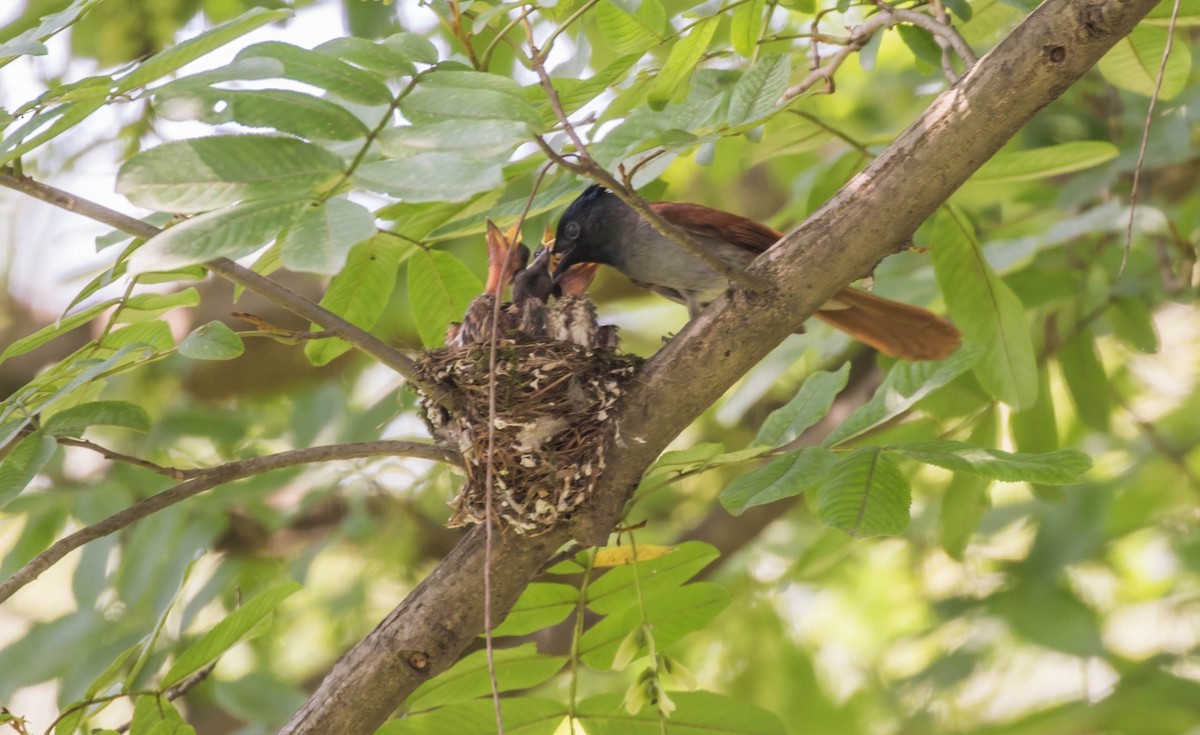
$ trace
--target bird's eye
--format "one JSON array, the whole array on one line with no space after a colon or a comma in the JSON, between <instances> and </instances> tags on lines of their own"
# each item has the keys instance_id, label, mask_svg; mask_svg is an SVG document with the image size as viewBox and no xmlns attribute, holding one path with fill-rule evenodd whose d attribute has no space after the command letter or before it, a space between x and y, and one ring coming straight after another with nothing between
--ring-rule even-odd
<instances>
[{"instance_id":1,"label":"bird's eye","mask_svg":"<svg viewBox=\"0 0 1200 735\"><path fill-rule=\"evenodd\" d=\"M566 224L565 235L570 239L576 239L580 233L580 226L578 222L573 221Z\"/></svg>"}]
</instances>

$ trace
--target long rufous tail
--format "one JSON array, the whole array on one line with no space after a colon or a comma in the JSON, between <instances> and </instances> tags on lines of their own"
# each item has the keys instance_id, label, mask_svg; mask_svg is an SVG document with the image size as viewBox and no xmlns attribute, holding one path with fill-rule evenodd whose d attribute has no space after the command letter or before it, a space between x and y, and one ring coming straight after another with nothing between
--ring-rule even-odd
<instances>
[{"instance_id":1,"label":"long rufous tail","mask_svg":"<svg viewBox=\"0 0 1200 735\"><path fill-rule=\"evenodd\" d=\"M816 317L862 342L890 356L907 360L936 360L945 358L961 344L961 334L955 327L940 317L924 309L878 296L865 291L848 287L838 293L828 308L816 312Z\"/></svg>"}]
</instances>

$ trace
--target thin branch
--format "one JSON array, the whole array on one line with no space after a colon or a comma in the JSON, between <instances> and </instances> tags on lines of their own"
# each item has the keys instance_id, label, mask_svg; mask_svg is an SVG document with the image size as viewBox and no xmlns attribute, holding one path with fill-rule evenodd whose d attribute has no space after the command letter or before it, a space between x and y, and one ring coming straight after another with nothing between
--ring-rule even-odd
<instances>
[{"instance_id":1,"label":"thin branch","mask_svg":"<svg viewBox=\"0 0 1200 735\"><path fill-rule=\"evenodd\" d=\"M87 526L60 540L23 566L0 585L0 602L4 601L74 550L90 542L116 532L143 518L208 490L232 481L275 470L311 463L382 456L406 456L460 465L463 459L455 452L432 444L406 441L381 440L369 442L322 446L286 451L281 453L232 462L206 470L205 474L149 497L97 523Z\"/></svg>"},{"instance_id":2,"label":"thin branch","mask_svg":"<svg viewBox=\"0 0 1200 735\"><path fill-rule=\"evenodd\" d=\"M1160 92L1173 43L1173 37L1180 7L1180 0L1175 0L1167 32L1166 40L1153 92L1150 98L1144 123L1143 132L1133 176L1130 197L1130 209L1126 232L1126 240L1118 275L1123 274L1131 251L1137 201L1139 190L1140 176L1144 161L1153 115Z\"/></svg>"},{"instance_id":3,"label":"thin branch","mask_svg":"<svg viewBox=\"0 0 1200 735\"><path fill-rule=\"evenodd\" d=\"M424 72L419 72L412 75L407 85L396 94L374 128L370 130L356 154L335 186L329 187L323 201L334 194L341 191L343 186L348 182L353 174L361 164L368 152L379 136L392 120L400 102L413 90Z\"/></svg>"},{"instance_id":4,"label":"thin branch","mask_svg":"<svg viewBox=\"0 0 1200 735\"><path fill-rule=\"evenodd\" d=\"M770 287L769 281L751 275L711 253L684 230L666 221L643 199L613 176L592 158L585 143L570 122L556 90L544 66L545 55L535 44L531 25L526 18L524 22L530 53L530 59L553 110L568 136L575 145L578 163L570 164L538 135L535 140L550 159L567 170L591 178L605 187L649 222L656 231L672 240L729 280L751 291L763 291Z\"/></svg>"},{"instance_id":5,"label":"thin branch","mask_svg":"<svg viewBox=\"0 0 1200 735\"><path fill-rule=\"evenodd\" d=\"M817 48L818 44L813 44L813 69L803 80L785 90L777 104L782 104L802 94L821 81L832 84L833 75L850 56L864 48L878 31L903 23L919 26L947 43L961 57L968 71L978 62L974 52L954 27L940 22L925 13L882 5L881 11L852 29L844 45L822 64ZM816 19L813 34L816 35Z\"/></svg>"},{"instance_id":6,"label":"thin branch","mask_svg":"<svg viewBox=\"0 0 1200 735\"><path fill-rule=\"evenodd\" d=\"M507 35L531 13L535 10L535 7L531 6L523 9L518 17L511 19L502 29L497 32L495 36L489 43L480 57L480 63L482 71L487 71L493 54L500 41L506 39ZM594 3L597 0L590 0Z\"/></svg>"},{"instance_id":7,"label":"thin branch","mask_svg":"<svg viewBox=\"0 0 1200 735\"><path fill-rule=\"evenodd\" d=\"M86 449L97 453L109 460L124 463L143 468L176 481L181 482L198 477L203 475L206 470L184 470L176 468L163 466L147 460L114 451L88 440L65 437L57 437L56 442L61 445Z\"/></svg>"},{"instance_id":8,"label":"thin branch","mask_svg":"<svg viewBox=\"0 0 1200 735\"><path fill-rule=\"evenodd\" d=\"M436 385L428 384L418 376L412 359L350 322L272 280L266 278L228 258L217 258L202 264L209 270L248 289L330 331L354 347L390 367L439 403L450 402L452 398ZM27 177L15 175L0 168L0 186L23 193L63 209L100 222L144 240L148 240L161 233L161 229L137 219Z\"/></svg>"},{"instance_id":9,"label":"thin branch","mask_svg":"<svg viewBox=\"0 0 1200 735\"><path fill-rule=\"evenodd\" d=\"M552 31L550 35L544 41L542 50L543 58L548 54L558 36L562 33L584 14L597 4L599 0L586 0L586 2L578 8Z\"/></svg>"},{"instance_id":10,"label":"thin branch","mask_svg":"<svg viewBox=\"0 0 1200 735\"><path fill-rule=\"evenodd\" d=\"M977 63L978 59L970 46L954 26L919 11L888 6L883 12L891 15L899 21L919 27L929 32L937 39L943 40L948 44L964 63L967 71Z\"/></svg>"}]
</instances>

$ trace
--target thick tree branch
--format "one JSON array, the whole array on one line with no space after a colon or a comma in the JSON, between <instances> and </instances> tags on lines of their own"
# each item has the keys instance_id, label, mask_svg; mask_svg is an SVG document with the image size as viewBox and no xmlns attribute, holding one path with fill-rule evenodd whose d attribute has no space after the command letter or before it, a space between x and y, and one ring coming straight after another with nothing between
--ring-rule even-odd
<instances>
[{"instance_id":1,"label":"thick tree branch","mask_svg":"<svg viewBox=\"0 0 1200 735\"><path fill-rule=\"evenodd\" d=\"M1042 5L955 86L946 92L868 168L752 266L754 274L772 279L776 289L759 294L736 287L715 302L646 364L619 407L605 473L590 504L576 518L571 532L587 543L604 543L642 474L668 442L840 288L869 273L878 262L908 241L915 229L1031 118L1070 86L1155 5L1158 0L1057 0ZM476 529L363 641L340 660L318 690L281 731L292 735L372 733L417 685L448 667L482 630L482 529ZM560 528L534 539L504 533L492 556L495 610L505 612L568 534Z\"/></svg>"},{"instance_id":2,"label":"thick tree branch","mask_svg":"<svg viewBox=\"0 0 1200 735\"><path fill-rule=\"evenodd\" d=\"M207 269L250 290L333 333L356 348L390 367L434 398L449 400L436 386L427 385L417 376L413 360L352 323L272 280L264 277L228 258L217 258L203 264ZM161 233L161 229L135 218L27 177L0 169L0 186L18 191L53 205L105 224L138 238L147 240Z\"/></svg>"},{"instance_id":3,"label":"thick tree branch","mask_svg":"<svg viewBox=\"0 0 1200 735\"><path fill-rule=\"evenodd\" d=\"M143 500L97 523L87 526L60 540L27 563L0 585L0 602L4 601L74 550L90 542L116 532L147 516L208 490L232 481L271 471L303 464L380 456L405 456L461 464L461 457L456 453L433 444L405 441L381 440L369 442L314 447L287 451L271 455L236 461L205 470L190 470L203 474Z\"/></svg>"}]
</instances>

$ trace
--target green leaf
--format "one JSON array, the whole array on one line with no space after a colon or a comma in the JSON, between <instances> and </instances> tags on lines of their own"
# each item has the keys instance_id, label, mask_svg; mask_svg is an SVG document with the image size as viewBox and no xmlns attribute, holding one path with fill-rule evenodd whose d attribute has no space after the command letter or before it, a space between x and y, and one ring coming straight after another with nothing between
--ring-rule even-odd
<instances>
[{"instance_id":1,"label":"green leaf","mask_svg":"<svg viewBox=\"0 0 1200 735\"><path fill-rule=\"evenodd\" d=\"M110 299L63 318L56 322L10 344L0 355L0 362L29 352L52 340L69 332L90 321L120 301L119 299Z\"/></svg>"},{"instance_id":2,"label":"green leaf","mask_svg":"<svg viewBox=\"0 0 1200 735\"><path fill-rule=\"evenodd\" d=\"M136 698L133 715L129 730L130 734L183 735L182 728L188 727L182 717L170 700L160 696L143 695Z\"/></svg>"},{"instance_id":3,"label":"green leaf","mask_svg":"<svg viewBox=\"0 0 1200 735\"><path fill-rule=\"evenodd\" d=\"M807 447L788 453L774 460L765 466L732 481L720 494L720 502L731 514L739 515L747 509L804 493L822 483L837 460L837 456L828 450L818 447Z\"/></svg>"},{"instance_id":4,"label":"green leaf","mask_svg":"<svg viewBox=\"0 0 1200 735\"><path fill-rule=\"evenodd\" d=\"M757 46L767 19L765 11L765 0L752 0L735 8L732 17L730 36L732 45L737 53L747 59L753 58L757 51Z\"/></svg>"},{"instance_id":5,"label":"green leaf","mask_svg":"<svg viewBox=\"0 0 1200 735\"><path fill-rule=\"evenodd\" d=\"M377 235L351 248L345 267L332 279L320 305L363 329L372 328L387 305L395 284L397 271L401 260L413 251L413 246L386 235ZM311 363L318 366L328 363L348 350L350 345L340 339L328 338L309 341L305 344L305 353Z\"/></svg>"},{"instance_id":6,"label":"green leaf","mask_svg":"<svg viewBox=\"0 0 1200 735\"><path fill-rule=\"evenodd\" d=\"M139 206L175 212L202 212L246 200L306 197L342 177L343 159L317 145L287 137L254 135L223 135L167 143L134 155L122 166L117 179L117 191Z\"/></svg>"},{"instance_id":7,"label":"green leaf","mask_svg":"<svg viewBox=\"0 0 1200 735\"><path fill-rule=\"evenodd\" d=\"M441 346L444 342L445 332L450 323L461 319L473 299L481 293L483 285L459 259L448 252L437 250L421 250L413 254L408 266L408 285L411 309L423 344L428 348Z\"/></svg>"},{"instance_id":8,"label":"green leaf","mask_svg":"<svg viewBox=\"0 0 1200 735\"><path fill-rule=\"evenodd\" d=\"M909 521L909 510L911 503L911 490L908 482L893 460L880 447L865 447L854 452L837 463L833 468L818 492L818 504L820 519L827 525L857 537L898 534L904 531Z\"/></svg>"},{"instance_id":9,"label":"green leaf","mask_svg":"<svg viewBox=\"0 0 1200 735\"><path fill-rule=\"evenodd\" d=\"M1105 317L1116 335L1127 344L1146 354L1156 354L1159 348L1159 341L1151 310L1142 299L1122 297L1115 300L1111 309L1106 312Z\"/></svg>"},{"instance_id":10,"label":"green leaf","mask_svg":"<svg viewBox=\"0 0 1200 735\"><path fill-rule=\"evenodd\" d=\"M686 85L717 29L719 18L714 16L704 19L690 31L687 36L675 43L666 61L648 90L648 101L652 109L661 110Z\"/></svg>"},{"instance_id":11,"label":"green leaf","mask_svg":"<svg viewBox=\"0 0 1200 735\"><path fill-rule=\"evenodd\" d=\"M768 127L764 140L752 147L747 163L751 166L784 156L808 152L817 148L830 138L830 132L811 120L793 115L772 118L773 125ZM784 126L776 128L773 124L780 124Z\"/></svg>"},{"instance_id":12,"label":"green leaf","mask_svg":"<svg viewBox=\"0 0 1200 735\"><path fill-rule=\"evenodd\" d=\"M915 58L935 68L941 67L942 51L930 33L923 28L906 24L900 24L895 27L901 39L913 54Z\"/></svg>"},{"instance_id":13,"label":"green leaf","mask_svg":"<svg viewBox=\"0 0 1200 735\"><path fill-rule=\"evenodd\" d=\"M467 701L489 695L491 690L487 652L480 650L466 656L446 671L416 689L405 704L407 712L415 712ZM567 658L540 655L534 642L514 647L494 650L494 669L498 688L501 692L531 688L547 680L563 668Z\"/></svg>"},{"instance_id":14,"label":"green leaf","mask_svg":"<svg viewBox=\"0 0 1200 735\"><path fill-rule=\"evenodd\" d=\"M196 730L190 725L185 722L180 722L162 721L153 726L147 733L147 735L196 735Z\"/></svg>"},{"instance_id":15,"label":"green leaf","mask_svg":"<svg viewBox=\"0 0 1200 735\"><path fill-rule=\"evenodd\" d=\"M509 120L540 128L542 120L527 99L521 87L507 77L481 72L455 71L441 71L423 76L421 82L401 101L401 110L406 118L415 124L430 123L448 119Z\"/></svg>"},{"instance_id":16,"label":"green leaf","mask_svg":"<svg viewBox=\"0 0 1200 735\"><path fill-rule=\"evenodd\" d=\"M810 190L807 207L807 212L813 212L825 203L861 169L869 159L861 150L849 150L836 159L817 179Z\"/></svg>"},{"instance_id":17,"label":"green leaf","mask_svg":"<svg viewBox=\"0 0 1200 735\"><path fill-rule=\"evenodd\" d=\"M663 31L666 27L666 12L659 0L643 0L635 13L626 12L615 3L609 2L601 2L592 13L601 34L609 47L619 54L641 53L661 41Z\"/></svg>"},{"instance_id":18,"label":"green leaf","mask_svg":"<svg viewBox=\"0 0 1200 735\"><path fill-rule=\"evenodd\" d=\"M193 330L178 346L179 354L192 359L203 360L226 360L236 358L244 352L244 346L240 337L221 321L212 321Z\"/></svg>"},{"instance_id":19,"label":"green leaf","mask_svg":"<svg viewBox=\"0 0 1200 735\"><path fill-rule=\"evenodd\" d=\"M943 0L944 6L965 23L971 20L973 13L972 8L968 0Z\"/></svg>"},{"instance_id":20,"label":"green leaf","mask_svg":"<svg viewBox=\"0 0 1200 735\"><path fill-rule=\"evenodd\" d=\"M104 97L98 97L69 102L38 112L26 123L18 128L0 142L0 166L7 164L59 135L88 118L105 104Z\"/></svg>"},{"instance_id":21,"label":"green leaf","mask_svg":"<svg viewBox=\"0 0 1200 735\"><path fill-rule=\"evenodd\" d=\"M1012 630L1019 635L1043 647L1083 658L1100 655L1106 650L1095 612L1070 592L1048 583L1036 581L1027 581L1021 586L990 596L988 606L1010 623Z\"/></svg>"},{"instance_id":22,"label":"green leaf","mask_svg":"<svg viewBox=\"0 0 1200 735\"><path fill-rule=\"evenodd\" d=\"M740 78L732 93L727 119L730 126L735 127L758 121L780 108L778 102L787 85L790 75L790 56L782 54L766 54L755 63L753 67Z\"/></svg>"},{"instance_id":23,"label":"green leaf","mask_svg":"<svg viewBox=\"0 0 1200 735\"><path fill-rule=\"evenodd\" d=\"M127 325L113 331L103 338L100 344L103 348L113 350L128 346L145 346L150 348L155 352L164 352L171 349L176 345L169 326L166 322L154 320L155 321L135 322Z\"/></svg>"},{"instance_id":24,"label":"green leaf","mask_svg":"<svg viewBox=\"0 0 1200 735\"><path fill-rule=\"evenodd\" d=\"M415 68L409 55L399 46L383 42L377 42L354 36L347 36L333 39L319 45L313 50L338 58L385 77L390 78L415 74Z\"/></svg>"},{"instance_id":25,"label":"green leaf","mask_svg":"<svg viewBox=\"0 0 1200 735\"><path fill-rule=\"evenodd\" d=\"M135 344L125 344L103 359L72 362L63 369L56 371L50 381L32 384L21 391L21 407L27 416L36 414L67 396L74 394L82 387L97 380L103 375L123 365L143 359L153 353L154 349L141 341ZM0 446L6 446L29 421L26 417L11 419L18 405L10 401L7 405L0 403ZM164 322L150 322L145 324L131 325L109 335L104 344L117 341L113 336L134 328L139 328L139 336L144 335L144 327L148 324L161 328L169 345L173 346L169 328ZM32 388L37 390L34 399L26 401Z\"/></svg>"},{"instance_id":26,"label":"green leaf","mask_svg":"<svg viewBox=\"0 0 1200 735\"><path fill-rule=\"evenodd\" d=\"M640 561L636 567L636 572L644 593L667 591L678 588L710 564L720 555L712 545L696 541L690 541L682 544L669 554L647 561ZM635 567L631 565L612 569L592 581L588 588L587 607L598 614L610 614L624 609L637 602L637 589L635 584Z\"/></svg>"},{"instance_id":27,"label":"green leaf","mask_svg":"<svg viewBox=\"0 0 1200 735\"><path fill-rule=\"evenodd\" d=\"M293 581L287 581L267 589L233 612L179 654L160 684L161 689L165 690L213 661L240 640L273 611L282 600L299 590L302 585Z\"/></svg>"},{"instance_id":28,"label":"green leaf","mask_svg":"<svg viewBox=\"0 0 1200 735\"><path fill-rule=\"evenodd\" d=\"M388 128L383 131L379 137L380 148L384 155L401 160L424 153L455 153L467 158L478 160L488 160L500 156L506 156L518 145L529 139L526 124L512 121L455 119L432 123Z\"/></svg>"},{"instance_id":29,"label":"green leaf","mask_svg":"<svg viewBox=\"0 0 1200 735\"><path fill-rule=\"evenodd\" d=\"M964 345L981 345L985 350L974 371L985 391L1019 411L1031 406L1037 400L1038 384L1036 358L1024 307L1011 289L995 273L985 259L972 227L959 212L941 212L936 217L933 229L932 259L938 281L951 313L964 336Z\"/></svg>"},{"instance_id":30,"label":"green leaf","mask_svg":"<svg viewBox=\"0 0 1200 735\"><path fill-rule=\"evenodd\" d=\"M964 552L971 538L978 528L991 503L988 491L992 481L986 477L967 473L956 474L944 493L939 518L939 536L943 549L954 559L962 561ZM997 437L997 411L992 406L979 418L969 437L969 443L976 446L995 445Z\"/></svg>"},{"instance_id":31,"label":"green leaf","mask_svg":"<svg viewBox=\"0 0 1200 735\"><path fill-rule=\"evenodd\" d=\"M376 233L374 218L368 210L360 205L342 198L335 198L322 203L308 206L290 227L282 240L281 255L283 264L291 270L330 274L340 271L345 264L348 253L353 246L370 238Z\"/></svg>"},{"instance_id":32,"label":"green leaf","mask_svg":"<svg viewBox=\"0 0 1200 735\"><path fill-rule=\"evenodd\" d=\"M168 91L161 91L155 95L155 108L163 118L171 120L198 120L212 125L234 122L253 128L271 128L305 138L346 141L364 137L369 131L362 121L344 108L329 101L309 94L290 90L233 90L199 86L173 87Z\"/></svg>"},{"instance_id":33,"label":"green leaf","mask_svg":"<svg viewBox=\"0 0 1200 735\"><path fill-rule=\"evenodd\" d=\"M659 649L669 646L691 632L702 629L730 603L730 595L724 589L714 584L700 582L673 589L668 589L657 595L644 595L645 609L635 603L608 615L580 637L580 660L592 668L607 669L611 667L618 648L629 632L645 622L652 626L655 644Z\"/></svg>"},{"instance_id":34,"label":"green leaf","mask_svg":"<svg viewBox=\"0 0 1200 735\"><path fill-rule=\"evenodd\" d=\"M1167 29L1138 24L1129 35L1119 40L1105 56L1098 61L1097 67L1103 76L1115 86L1146 96L1154 95L1168 35ZM1173 99L1185 88L1191 67L1191 56L1187 43L1176 39L1164 70L1161 88L1158 92L1158 98L1164 101Z\"/></svg>"},{"instance_id":35,"label":"green leaf","mask_svg":"<svg viewBox=\"0 0 1200 735\"><path fill-rule=\"evenodd\" d=\"M363 165L354 173L354 181L365 188L400 198L408 202L450 202L465 201L475 194L499 187L503 183L502 160L496 160L486 164L467 156L445 152L419 153L401 160L387 160Z\"/></svg>"},{"instance_id":36,"label":"green leaf","mask_svg":"<svg viewBox=\"0 0 1200 735\"><path fill-rule=\"evenodd\" d=\"M1078 416L1086 425L1099 432L1107 434L1112 410L1110 392L1112 388L1095 348L1095 339L1090 329L1082 329L1065 341L1057 352L1058 361Z\"/></svg>"},{"instance_id":37,"label":"green leaf","mask_svg":"<svg viewBox=\"0 0 1200 735\"><path fill-rule=\"evenodd\" d=\"M552 78L552 83L559 95L561 104L568 116L586 104L615 86L625 78L641 58L641 54L628 54L620 57L599 71L585 79L561 78ZM543 128L555 125L558 117L547 101L542 108L543 120ZM538 88L539 97L544 99L544 92Z\"/></svg>"},{"instance_id":38,"label":"green leaf","mask_svg":"<svg viewBox=\"0 0 1200 735\"><path fill-rule=\"evenodd\" d=\"M289 18L293 14L288 10L267 10L260 8L254 8L237 17L214 27L188 40L171 45L146 61L136 65L130 73L118 80L115 91L119 94L126 93L171 73L193 61L268 23Z\"/></svg>"},{"instance_id":39,"label":"green leaf","mask_svg":"<svg viewBox=\"0 0 1200 735\"><path fill-rule=\"evenodd\" d=\"M57 445L53 437L40 433L33 433L25 437L12 448L0 463L0 509L19 495L24 488L32 481L53 455Z\"/></svg>"},{"instance_id":40,"label":"green leaf","mask_svg":"<svg viewBox=\"0 0 1200 735\"><path fill-rule=\"evenodd\" d=\"M1076 449L1066 449L1041 454L1011 453L951 440L923 440L898 443L886 446L887 450L897 452L915 460L954 471L984 476L1004 482L1026 482L1057 485L1077 483L1092 464L1091 458Z\"/></svg>"},{"instance_id":41,"label":"green leaf","mask_svg":"<svg viewBox=\"0 0 1200 735\"><path fill-rule=\"evenodd\" d=\"M856 410L835 430L821 444L827 447L835 446L879 426L908 411L921 399L947 384L971 368L983 353L979 348L959 350L943 361L899 362L892 366L887 377L868 403Z\"/></svg>"},{"instance_id":42,"label":"green leaf","mask_svg":"<svg viewBox=\"0 0 1200 735\"><path fill-rule=\"evenodd\" d=\"M1034 405L1023 411L1011 413L1009 428L1017 449L1024 452L1035 453L1052 452L1060 447L1055 408L1049 382L1048 368L1044 365L1039 368L1039 388L1038 399Z\"/></svg>"},{"instance_id":43,"label":"green leaf","mask_svg":"<svg viewBox=\"0 0 1200 735\"><path fill-rule=\"evenodd\" d=\"M393 720L376 730L375 735L492 735L498 731L493 701L487 700L457 703L454 707L446 707ZM516 735L554 735L568 713L565 705L557 701L522 696L502 699L500 704L505 733Z\"/></svg>"},{"instance_id":44,"label":"green leaf","mask_svg":"<svg viewBox=\"0 0 1200 735\"><path fill-rule=\"evenodd\" d=\"M787 731L778 717L741 697L736 698L705 691L681 691L668 693L676 708L667 721L666 730L671 735L784 735ZM636 715L630 715L624 708L621 694L601 694L584 700L577 705L576 713L589 735L660 735L663 727L658 710L652 707L644 707Z\"/></svg>"},{"instance_id":45,"label":"green leaf","mask_svg":"<svg viewBox=\"0 0 1200 735\"><path fill-rule=\"evenodd\" d=\"M115 323L126 323L156 319L164 313L177 308L197 306L200 302L199 292L194 288L190 287L179 291L165 294L147 293L135 295L125 300L124 306L115 317Z\"/></svg>"},{"instance_id":46,"label":"green leaf","mask_svg":"<svg viewBox=\"0 0 1200 735\"><path fill-rule=\"evenodd\" d=\"M4 65L13 57L21 55L44 55L48 52L43 42L71 25L102 0L74 0L65 8L41 17L38 23L0 44L0 66ZM11 24L6 30L11 29Z\"/></svg>"},{"instance_id":47,"label":"green leaf","mask_svg":"<svg viewBox=\"0 0 1200 735\"><path fill-rule=\"evenodd\" d=\"M1106 141L1076 141L1028 150L999 153L983 165L969 181L975 184L990 184L1046 178L1091 168L1116 158L1119 152L1116 146Z\"/></svg>"},{"instance_id":48,"label":"green leaf","mask_svg":"<svg viewBox=\"0 0 1200 735\"><path fill-rule=\"evenodd\" d=\"M266 41L248 47L239 52L236 59L267 58L279 61L283 65L282 77L319 87L345 100L366 105L388 105L392 100L392 94L385 83L379 79L375 75L320 52L277 41Z\"/></svg>"},{"instance_id":49,"label":"green leaf","mask_svg":"<svg viewBox=\"0 0 1200 735\"><path fill-rule=\"evenodd\" d=\"M528 585L502 623L492 631L494 636L523 636L560 623L577 608L579 594L576 588L565 584L547 583L533 583Z\"/></svg>"},{"instance_id":50,"label":"green leaf","mask_svg":"<svg viewBox=\"0 0 1200 735\"><path fill-rule=\"evenodd\" d=\"M850 365L846 363L836 372L818 371L808 377L794 397L783 407L772 412L762 424L754 443L774 447L783 445L795 439L827 414L835 399L847 383Z\"/></svg>"},{"instance_id":51,"label":"green leaf","mask_svg":"<svg viewBox=\"0 0 1200 735\"><path fill-rule=\"evenodd\" d=\"M151 426L149 417L145 410L136 404L120 401L106 400L80 404L54 414L43 423L43 430L48 434L55 436L77 436L90 426L99 425L117 426L141 432L148 431Z\"/></svg>"},{"instance_id":52,"label":"green leaf","mask_svg":"<svg viewBox=\"0 0 1200 735\"><path fill-rule=\"evenodd\" d=\"M419 35L407 32L401 32L387 37L381 42L385 45L399 51L412 61L427 64L435 64L438 60L438 52L433 43Z\"/></svg>"},{"instance_id":53,"label":"green leaf","mask_svg":"<svg viewBox=\"0 0 1200 735\"><path fill-rule=\"evenodd\" d=\"M250 254L267 243L293 222L306 205L305 201L288 198L275 200L262 200L243 203L196 216L164 231L150 240L131 256L129 270L133 273L168 270L204 262L220 257L237 258Z\"/></svg>"}]
</instances>

